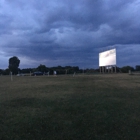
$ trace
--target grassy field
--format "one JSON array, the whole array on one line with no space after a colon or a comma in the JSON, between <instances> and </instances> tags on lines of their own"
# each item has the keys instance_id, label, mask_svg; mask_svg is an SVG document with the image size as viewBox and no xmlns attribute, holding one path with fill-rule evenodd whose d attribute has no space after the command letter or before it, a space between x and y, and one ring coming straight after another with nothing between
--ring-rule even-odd
<instances>
[{"instance_id":1,"label":"grassy field","mask_svg":"<svg viewBox=\"0 0 140 140\"><path fill-rule=\"evenodd\" d=\"M69 75L63 76L33 76L13 77L13 81L10 80L10 76L0 76L0 140L86 140L90 139L99 140L139 140L140 138L140 76L124 74L102 74L100 75L77 75L73 77Z\"/></svg>"}]
</instances>

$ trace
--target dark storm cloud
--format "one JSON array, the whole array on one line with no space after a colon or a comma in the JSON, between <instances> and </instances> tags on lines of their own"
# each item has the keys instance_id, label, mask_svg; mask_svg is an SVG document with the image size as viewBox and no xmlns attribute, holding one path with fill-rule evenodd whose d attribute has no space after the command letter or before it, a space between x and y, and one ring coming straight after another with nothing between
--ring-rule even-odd
<instances>
[{"instance_id":1,"label":"dark storm cloud","mask_svg":"<svg viewBox=\"0 0 140 140\"><path fill-rule=\"evenodd\" d=\"M72 0L47 0L49 1L41 0L40 1L34 0L26 0L22 1L16 0L2 0L0 3L0 49L2 53L2 59L6 58L7 59L14 55L18 56L21 60L21 67L27 67L26 63L30 63L32 64L27 66L35 66L43 62L46 66L61 65L77 65L81 67L98 67L98 53L105 48L109 46L116 46L118 51L118 56L123 56L117 60L120 65L130 64L132 65L136 64L138 57L138 52L140 52L140 46L139 48L140 40L139 38L140 34L140 22L139 18L140 2L139 0L118 1L106 0L76 0L78 1ZM135 63L133 62L131 58L135 59ZM130 55L131 52L135 52L134 53Z\"/></svg>"}]
</instances>

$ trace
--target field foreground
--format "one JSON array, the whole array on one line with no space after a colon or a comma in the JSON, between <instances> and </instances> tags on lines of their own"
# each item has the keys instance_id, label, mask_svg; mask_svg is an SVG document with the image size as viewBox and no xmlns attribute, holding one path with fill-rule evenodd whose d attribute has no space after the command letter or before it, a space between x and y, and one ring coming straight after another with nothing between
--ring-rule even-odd
<instances>
[{"instance_id":1,"label":"field foreground","mask_svg":"<svg viewBox=\"0 0 140 140\"><path fill-rule=\"evenodd\" d=\"M99 140L103 139L108 140L138 140L140 136L140 76L123 74L102 74L100 75L77 75L73 77L69 75L61 76L33 76L13 77L13 81L10 81L10 76L0 76L0 139L3 140L61 140L86 140L90 139Z\"/></svg>"}]
</instances>

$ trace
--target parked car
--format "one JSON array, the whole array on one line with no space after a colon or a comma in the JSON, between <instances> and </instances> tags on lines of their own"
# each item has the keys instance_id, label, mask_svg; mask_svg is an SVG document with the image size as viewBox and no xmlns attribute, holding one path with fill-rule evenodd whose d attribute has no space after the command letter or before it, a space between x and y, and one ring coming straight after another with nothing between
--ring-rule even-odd
<instances>
[{"instance_id":1,"label":"parked car","mask_svg":"<svg viewBox=\"0 0 140 140\"><path fill-rule=\"evenodd\" d=\"M32 77L33 76L43 75L43 73L39 71L32 73Z\"/></svg>"},{"instance_id":2,"label":"parked car","mask_svg":"<svg viewBox=\"0 0 140 140\"><path fill-rule=\"evenodd\" d=\"M24 76L24 74L23 73L19 73L19 74L16 75L18 76Z\"/></svg>"}]
</instances>

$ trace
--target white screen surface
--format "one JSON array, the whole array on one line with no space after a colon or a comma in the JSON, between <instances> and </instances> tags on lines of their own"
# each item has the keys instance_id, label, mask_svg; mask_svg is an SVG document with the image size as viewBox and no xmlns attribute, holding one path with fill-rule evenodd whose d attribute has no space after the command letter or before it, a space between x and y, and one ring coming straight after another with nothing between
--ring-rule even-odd
<instances>
[{"instance_id":1,"label":"white screen surface","mask_svg":"<svg viewBox=\"0 0 140 140\"><path fill-rule=\"evenodd\" d=\"M101 53L99 53L99 66L103 66L116 65L116 49L112 49Z\"/></svg>"}]
</instances>

